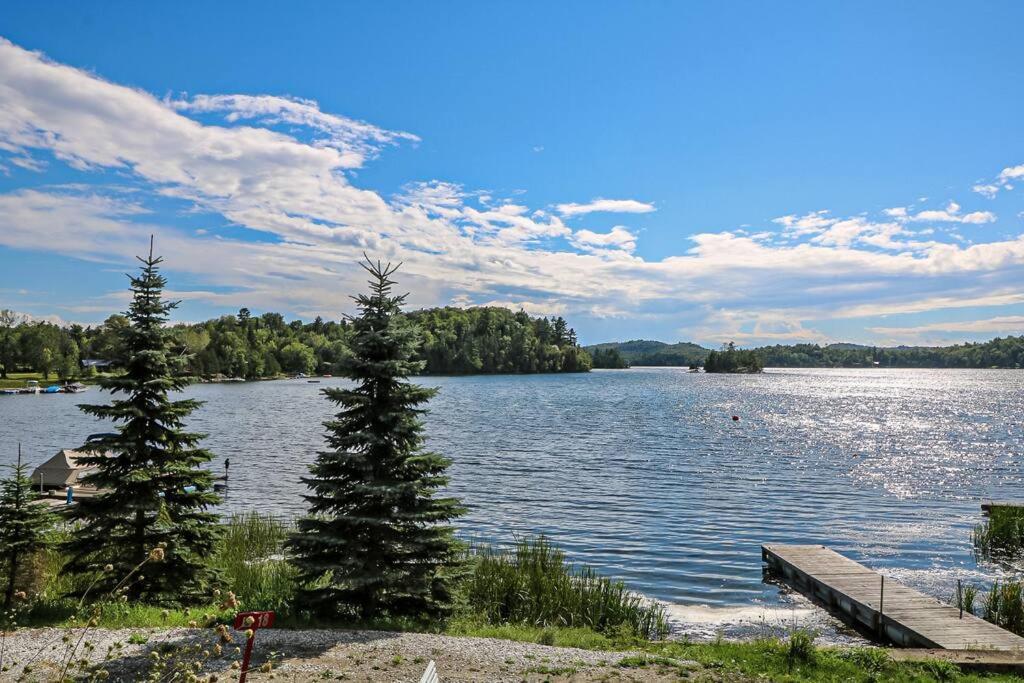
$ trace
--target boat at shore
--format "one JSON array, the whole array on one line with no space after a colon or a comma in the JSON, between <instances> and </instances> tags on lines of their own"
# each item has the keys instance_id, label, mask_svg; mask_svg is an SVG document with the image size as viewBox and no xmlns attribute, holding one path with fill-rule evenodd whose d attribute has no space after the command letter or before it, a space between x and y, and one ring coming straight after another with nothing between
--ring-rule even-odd
<instances>
[{"instance_id":1,"label":"boat at shore","mask_svg":"<svg viewBox=\"0 0 1024 683\"><path fill-rule=\"evenodd\" d=\"M65 393L76 394L85 392L89 388L86 384L79 382L72 382L61 385L56 384L45 387L40 387L38 380L27 380L26 386L18 388L8 388L0 389L0 395L44 394L50 394Z\"/></svg>"}]
</instances>

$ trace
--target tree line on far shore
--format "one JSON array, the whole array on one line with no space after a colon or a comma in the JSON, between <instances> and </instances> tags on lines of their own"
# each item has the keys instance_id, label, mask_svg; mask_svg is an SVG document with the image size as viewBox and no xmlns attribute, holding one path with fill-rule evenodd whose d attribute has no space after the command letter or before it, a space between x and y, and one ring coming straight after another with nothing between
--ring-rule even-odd
<instances>
[{"instance_id":1,"label":"tree line on far shore","mask_svg":"<svg viewBox=\"0 0 1024 683\"><path fill-rule=\"evenodd\" d=\"M809 344L779 345L759 347L747 350L759 358L762 367L808 367L959 368L1024 368L1024 336L1010 336L977 343L966 343L943 347L906 346L894 347L882 347L840 343L827 345ZM711 353L721 354L725 349L715 351L690 343L669 344L655 341L636 340L620 343L608 343L585 347L592 357L594 368L619 368L633 366L690 366L705 367Z\"/></svg>"},{"instance_id":2,"label":"tree line on far shore","mask_svg":"<svg viewBox=\"0 0 1024 683\"><path fill-rule=\"evenodd\" d=\"M562 317L544 318L497 307L459 308L449 307L414 311L404 315L423 331L416 349L416 359L424 363L424 374L463 374L585 372L591 368L591 357L578 345L575 332ZM182 371L197 377L223 376L256 379L296 373L319 374L335 372L350 352L353 331L348 321L286 321L281 314L271 312L256 316L244 307L239 313L197 323L174 325L171 329L173 347L188 359ZM64 379L95 373L92 365L82 367L83 360L99 360L123 369L126 357L122 339L129 322L124 315L112 315L101 325L90 327L75 325L63 327L48 322L19 320L12 311L0 310L0 378L15 372L35 372Z\"/></svg>"}]
</instances>

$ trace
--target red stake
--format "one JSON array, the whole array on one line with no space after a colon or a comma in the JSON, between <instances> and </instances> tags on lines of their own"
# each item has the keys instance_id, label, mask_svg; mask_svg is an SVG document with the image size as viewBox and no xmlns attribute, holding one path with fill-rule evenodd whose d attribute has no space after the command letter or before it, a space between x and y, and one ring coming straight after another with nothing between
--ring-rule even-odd
<instances>
[{"instance_id":1,"label":"red stake","mask_svg":"<svg viewBox=\"0 0 1024 683\"><path fill-rule=\"evenodd\" d=\"M250 663L256 632L260 628L269 628L273 626L275 618L275 613L271 611L262 611L258 612L244 612L237 614L233 625L235 630L252 630L252 635L247 640L242 662L239 683L245 683L250 667Z\"/></svg>"}]
</instances>

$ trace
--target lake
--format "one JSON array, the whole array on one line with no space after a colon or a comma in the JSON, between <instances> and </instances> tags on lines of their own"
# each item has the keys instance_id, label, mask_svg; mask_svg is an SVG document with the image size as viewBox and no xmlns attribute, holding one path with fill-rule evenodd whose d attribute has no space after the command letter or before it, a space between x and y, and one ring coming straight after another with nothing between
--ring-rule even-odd
<instances>
[{"instance_id":1,"label":"lake","mask_svg":"<svg viewBox=\"0 0 1024 683\"><path fill-rule=\"evenodd\" d=\"M426 420L429 446L453 459L451 488L472 510L459 524L463 537L504 544L518 534L546 532L574 558L625 580L632 588L686 610L700 605L725 614L754 605L792 607L792 601L762 579L759 545L764 542L825 544L898 580L946 599L959 578L981 584L1001 575L999 568L974 562L970 531L980 520L981 498L1023 498L1021 460L1024 455L1024 372L1007 370L786 369L755 375L697 375L677 368L638 368L576 375L425 377L418 381L441 389ZM300 380L191 386L185 394L207 401L189 422L189 428L210 433L205 445L216 453L215 471L231 458L228 510L260 509L293 516L303 512L301 477L322 444L322 425L333 407L318 392L338 379L324 379L320 385ZM18 440L33 465L107 427L77 411L76 403L101 399L95 387L83 395L0 396L0 462L13 461Z\"/></svg>"}]
</instances>

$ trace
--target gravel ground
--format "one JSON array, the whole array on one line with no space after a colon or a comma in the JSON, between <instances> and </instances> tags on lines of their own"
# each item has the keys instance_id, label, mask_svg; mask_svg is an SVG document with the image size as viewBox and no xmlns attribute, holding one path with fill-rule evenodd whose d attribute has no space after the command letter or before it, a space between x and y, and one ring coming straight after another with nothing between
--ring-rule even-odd
<instances>
[{"instance_id":1,"label":"gravel ground","mask_svg":"<svg viewBox=\"0 0 1024 683\"><path fill-rule=\"evenodd\" d=\"M417 682L430 659L435 661L441 681L674 681L693 677L704 678L697 663L678 661L652 661L645 666L620 666L624 658L635 664L637 652L598 652L494 639L459 637L430 634L369 631L271 629L257 633L250 681L408 681ZM224 645L221 657L215 653L219 637L210 629L94 629L85 634L76 658L92 665L103 663L111 681L146 681L156 652L191 648L195 653L186 661L204 660L197 672L201 677L216 674L221 682L237 680L238 671L230 668L241 657L234 647L244 644L244 635L230 631L234 642ZM52 681L58 678L64 661L82 632L75 632L70 643L62 642L68 631L56 629L24 629L6 636L4 645L2 681ZM87 669L74 664L68 673L88 679ZM258 670L269 661L271 672Z\"/></svg>"}]
</instances>

